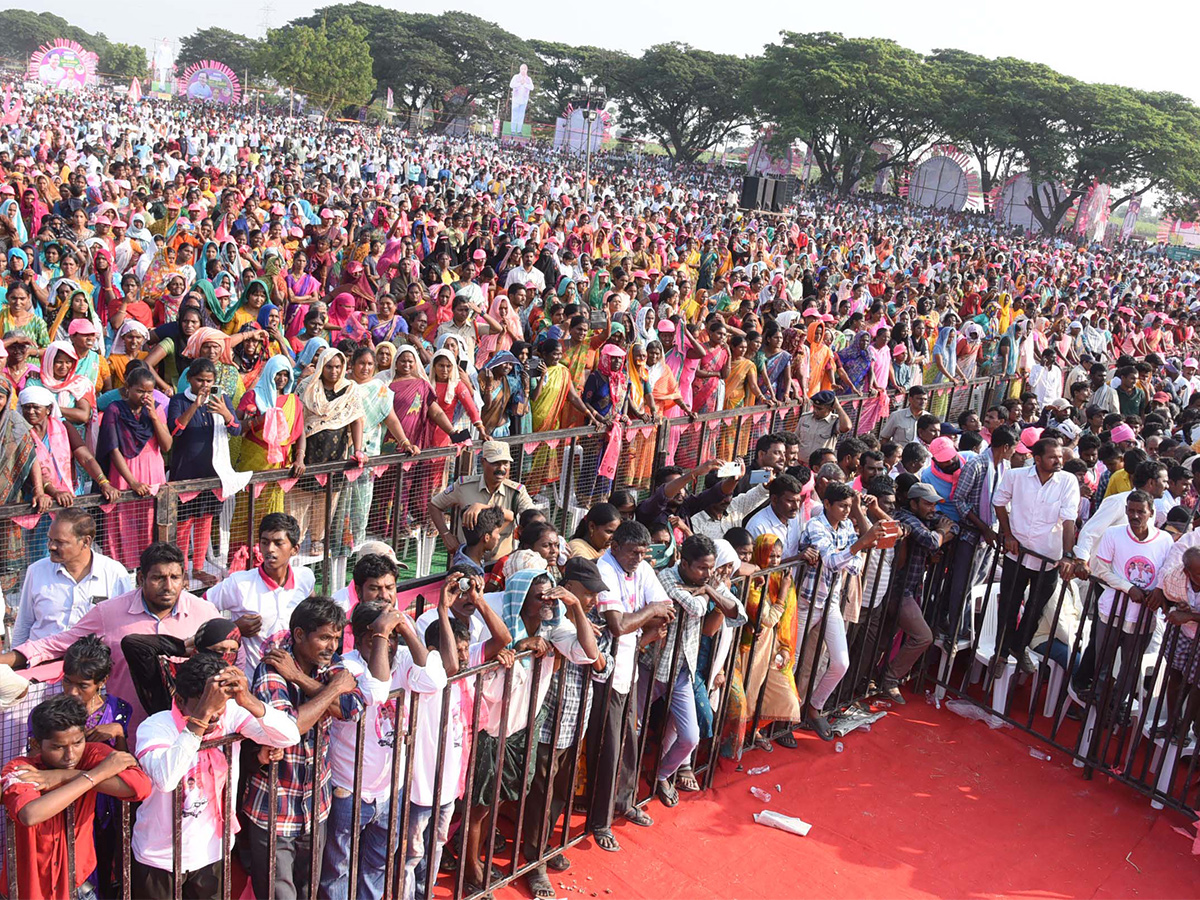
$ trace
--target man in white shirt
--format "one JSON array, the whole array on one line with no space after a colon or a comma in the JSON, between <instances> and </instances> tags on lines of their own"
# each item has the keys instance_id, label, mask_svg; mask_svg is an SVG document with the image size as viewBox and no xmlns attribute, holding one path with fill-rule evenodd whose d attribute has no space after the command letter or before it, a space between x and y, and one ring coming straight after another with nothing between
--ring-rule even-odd
<instances>
[{"instance_id":1,"label":"man in white shirt","mask_svg":"<svg viewBox=\"0 0 1200 900\"><path fill-rule=\"evenodd\" d=\"M417 694L418 709L413 744L409 806L408 846L405 861L405 900L424 897L427 871L438 872L442 851L447 840L456 800L462 797L465 789L471 737L474 732L473 679L462 678L433 693ZM472 642L467 621L451 615L442 616L443 609L451 611L459 592L454 579L448 579L443 585L434 619L423 632L428 656L427 668L432 668L436 658L448 677L499 658L505 667L512 667L515 652L508 647L511 637L506 627L496 614L496 632L484 640ZM446 726L442 728L443 689L451 691ZM445 651L448 627L454 651ZM432 864L427 866L429 843L433 843ZM437 822L433 822L434 797L437 796ZM443 745L439 769L439 739Z\"/></svg>"},{"instance_id":2,"label":"man in white shirt","mask_svg":"<svg viewBox=\"0 0 1200 900\"><path fill-rule=\"evenodd\" d=\"M506 289L515 284L525 286L532 283L539 296L546 288L544 274L533 266L537 258L536 248L528 245L522 249L521 260L521 265L513 269L509 272L504 285Z\"/></svg>"},{"instance_id":3,"label":"man in white shirt","mask_svg":"<svg viewBox=\"0 0 1200 900\"><path fill-rule=\"evenodd\" d=\"M1197 375L1198 361L1193 357L1189 357L1183 361L1181 374L1173 382L1180 406L1186 409L1193 393L1200 388L1200 379Z\"/></svg>"},{"instance_id":4,"label":"man in white shirt","mask_svg":"<svg viewBox=\"0 0 1200 900\"><path fill-rule=\"evenodd\" d=\"M617 810L636 825L652 825L649 815L634 806L634 774L637 756L636 715L625 715L626 702L635 681L639 633L650 639L664 639L668 623L675 619L675 607L645 557L651 544L649 531L637 521L624 521L615 531L609 548L596 563L607 588L598 595L597 606L615 640L614 663L605 679L594 679L588 739L588 771L595 774L595 791L589 816L598 840L612 838L611 823ZM611 679L611 690L606 690L603 680Z\"/></svg>"},{"instance_id":5,"label":"man in white shirt","mask_svg":"<svg viewBox=\"0 0 1200 900\"><path fill-rule=\"evenodd\" d=\"M1058 438L1043 438L1031 447L1033 465L1006 471L992 497L999 529L1006 552L999 593L997 597L1002 655L1012 653L1021 661L1045 606L1056 590L1060 573L1070 578L1075 568L1073 553L1076 541L1076 521L1080 499L1079 483L1075 476L1062 471L1063 451ZM1018 623L1021 601L1032 583L1032 592Z\"/></svg>"},{"instance_id":6,"label":"man in white shirt","mask_svg":"<svg viewBox=\"0 0 1200 900\"><path fill-rule=\"evenodd\" d=\"M259 549L263 558L262 564L254 569L233 573L208 591L205 598L236 622L243 638L238 664L248 675L253 673L262 657L265 643L288 633L291 614L295 607L310 595L315 583L315 575L307 568L291 564L300 549L300 528L295 518L285 513L270 513L263 518L259 531Z\"/></svg>"},{"instance_id":7,"label":"man in white shirt","mask_svg":"<svg viewBox=\"0 0 1200 900\"><path fill-rule=\"evenodd\" d=\"M360 806L357 878L357 896L366 900L380 900L384 894L384 880L387 857L395 852L401 838L397 827L394 844L389 847L388 836L392 808L401 809L399 798L392 804L393 755L400 752L399 771L404 772L403 741L396 750L400 722L407 720L409 694L438 694L447 684L439 655L430 656L407 615L383 600L364 600L355 607L350 623L356 647L342 655L342 664L356 679L368 706L361 714L365 721L360 784L355 786L358 722L335 719L330 721L329 748L333 793L323 853L320 896L340 900L349 896L348 878L355 803ZM443 651L453 646L448 613L448 595L444 589L438 611L445 641ZM393 699L393 692L407 692Z\"/></svg>"},{"instance_id":8,"label":"man in white shirt","mask_svg":"<svg viewBox=\"0 0 1200 900\"><path fill-rule=\"evenodd\" d=\"M774 534L782 542L784 559L790 559L797 555L802 527L799 513L802 500L802 487L794 477L784 474L773 479L768 487L769 501L767 506L755 514L745 526L754 539L766 533Z\"/></svg>"},{"instance_id":9,"label":"man in white shirt","mask_svg":"<svg viewBox=\"0 0 1200 900\"><path fill-rule=\"evenodd\" d=\"M183 786L182 851L183 892L185 896L221 896L224 829L237 823L223 821L224 797L228 795L231 812L237 804L240 754L235 752L228 766L223 748L200 749L203 741L237 733L267 747L281 748L295 745L301 739L294 719L252 696L244 673L211 654L199 654L181 664L175 679L175 703L171 709L151 715L137 730L137 762L153 782L154 792L140 805L132 832L134 897L167 897L172 893L174 855L172 822L175 788Z\"/></svg>"},{"instance_id":10,"label":"man in white shirt","mask_svg":"<svg viewBox=\"0 0 1200 900\"><path fill-rule=\"evenodd\" d=\"M96 530L94 517L85 509L70 507L57 511L48 536L49 558L36 561L27 569L20 594L10 645L15 647L28 641L56 635L72 627L97 603L132 591L135 587L133 578L121 564L93 549Z\"/></svg>"},{"instance_id":11,"label":"man in white shirt","mask_svg":"<svg viewBox=\"0 0 1200 900\"><path fill-rule=\"evenodd\" d=\"M1153 525L1154 509L1151 496L1143 491L1135 490L1125 494L1127 524L1110 527L1101 538L1093 556L1092 571L1107 587L1098 600L1095 638L1092 643L1099 648L1096 675L1092 688L1094 695L1110 694L1110 709L1118 709L1125 704L1141 669L1137 662L1146 650L1154 631L1159 613L1142 606L1161 581L1167 557L1174 543L1170 535ZM1108 691L1106 685L1113 672L1118 653L1121 659L1119 681L1114 690Z\"/></svg>"}]
</instances>

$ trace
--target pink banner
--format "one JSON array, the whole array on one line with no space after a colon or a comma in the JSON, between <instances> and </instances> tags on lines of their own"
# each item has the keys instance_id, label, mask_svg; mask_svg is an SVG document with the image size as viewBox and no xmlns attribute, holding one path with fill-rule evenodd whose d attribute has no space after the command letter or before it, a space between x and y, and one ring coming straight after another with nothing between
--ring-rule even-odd
<instances>
[{"instance_id":1,"label":"pink banner","mask_svg":"<svg viewBox=\"0 0 1200 900\"><path fill-rule=\"evenodd\" d=\"M623 433L623 425L618 421L613 427L610 433L608 443L598 469L598 477L614 480L620 458Z\"/></svg>"},{"instance_id":2,"label":"pink banner","mask_svg":"<svg viewBox=\"0 0 1200 900\"><path fill-rule=\"evenodd\" d=\"M315 481L323 487L327 484L328 480L328 474L317 474L313 476Z\"/></svg>"},{"instance_id":3,"label":"pink banner","mask_svg":"<svg viewBox=\"0 0 1200 900\"><path fill-rule=\"evenodd\" d=\"M289 492L294 487L298 480L297 478L293 477L294 478L283 479L278 482L281 490L285 493Z\"/></svg>"},{"instance_id":4,"label":"pink banner","mask_svg":"<svg viewBox=\"0 0 1200 900\"><path fill-rule=\"evenodd\" d=\"M357 481L359 477L363 474L364 470L361 466L357 468L349 469L344 473L347 481L352 482Z\"/></svg>"}]
</instances>

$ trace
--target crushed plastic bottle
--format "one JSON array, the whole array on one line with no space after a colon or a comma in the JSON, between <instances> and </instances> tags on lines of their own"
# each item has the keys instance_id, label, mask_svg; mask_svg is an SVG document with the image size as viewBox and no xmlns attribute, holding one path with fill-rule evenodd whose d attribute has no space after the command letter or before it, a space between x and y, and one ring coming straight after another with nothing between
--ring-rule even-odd
<instances>
[{"instance_id":1,"label":"crushed plastic bottle","mask_svg":"<svg viewBox=\"0 0 1200 900\"><path fill-rule=\"evenodd\" d=\"M930 690L925 692L925 701L927 704L935 706L935 708L939 709L941 708L941 704L940 700L932 690Z\"/></svg>"},{"instance_id":2,"label":"crushed plastic bottle","mask_svg":"<svg viewBox=\"0 0 1200 900\"><path fill-rule=\"evenodd\" d=\"M776 792L780 794L782 793L782 789L780 784L776 784L775 787Z\"/></svg>"},{"instance_id":3,"label":"crushed plastic bottle","mask_svg":"<svg viewBox=\"0 0 1200 900\"><path fill-rule=\"evenodd\" d=\"M892 708L893 704L889 701L879 701L877 705L881 708L888 709Z\"/></svg>"},{"instance_id":4,"label":"crushed plastic bottle","mask_svg":"<svg viewBox=\"0 0 1200 900\"><path fill-rule=\"evenodd\" d=\"M755 767L747 770L746 774L753 776L764 774L770 771L770 765Z\"/></svg>"},{"instance_id":5,"label":"crushed plastic bottle","mask_svg":"<svg viewBox=\"0 0 1200 900\"><path fill-rule=\"evenodd\" d=\"M835 745L835 753L842 753L844 750L844 746L842 742L838 741Z\"/></svg>"},{"instance_id":6,"label":"crushed plastic bottle","mask_svg":"<svg viewBox=\"0 0 1200 900\"><path fill-rule=\"evenodd\" d=\"M871 732L871 725L872 724L868 723L860 726L859 730L865 732Z\"/></svg>"},{"instance_id":7,"label":"crushed plastic bottle","mask_svg":"<svg viewBox=\"0 0 1200 900\"><path fill-rule=\"evenodd\" d=\"M755 786L750 787L750 793L756 798L763 802L770 802L772 798L771 794Z\"/></svg>"},{"instance_id":8,"label":"crushed plastic bottle","mask_svg":"<svg viewBox=\"0 0 1200 900\"><path fill-rule=\"evenodd\" d=\"M1052 758L1050 754L1031 746L1029 749L1029 756L1044 761L1050 761Z\"/></svg>"}]
</instances>

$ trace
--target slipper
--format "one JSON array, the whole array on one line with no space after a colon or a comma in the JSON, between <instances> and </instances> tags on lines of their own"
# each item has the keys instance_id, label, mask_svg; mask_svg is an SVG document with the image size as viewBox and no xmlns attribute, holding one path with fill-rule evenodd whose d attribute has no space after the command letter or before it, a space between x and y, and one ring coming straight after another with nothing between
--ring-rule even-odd
<instances>
[{"instance_id":1,"label":"slipper","mask_svg":"<svg viewBox=\"0 0 1200 900\"><path fill-rule=\"evenodd\" d=\"M657 785L657 793L664 806L673 807L677 805L679 801L678 791L666 780L660 779Z\"/></svg>"},{"instance_id":2,"label":"slipper","mask_svg":"<svg viewBox=\"0 0 1200 900\"><path fill-rule=\"evenodd\" d=\"M571 868L571 862L563 853L559 853L546 861L545 865L547 869L558 872L564 872Z\"/></svg>"},{"instance_id":3,"label":"slipper","mask_svg":"<svg viewBox=\"0 0 1200 900\"><path fill-rule=\"evenodd\" d=\"M691 770L681 770L677 773L676 780L676 786L678 790L689 792L697 792L701 789L695 776Z\"/></svg>"},{"instance_id":4,"label":"slipper","mask_svg":"<svg viewBox=\"0 0 1200 900\"><path fill-rule=\"evenodd\" d=\"M760 735L755 738L754 747L768 753L773 752L774 747L768 739Z\"/></svg>"},{"instance_id":5,"label":"slipper","mask_svg":"<svg viewBox=\"0 0 1200 900\"><path fill-rule=\"evenodd\" d=\"M649 814L636 807L633 807L623 813L625 818L634 824L643 827L649 827L654 823Z\"/></svg>"},{"instance_id":6,"label":"slipper","mask_svg":"<svg viewBox=\"0 0 1200 900\"><path fill-rule=\"evenodd\" d=\"M777 738L776 739L776 743L788 749L797 749L798 743L793 733L789 731Z\"/></svg>"},{"instance_id":7,"label":"slipper","mask_svg":"<svg viewBox=\"0 0 1200 900\"><path fill-rule=\"evenodd\" d=\"M533 896L539 900L554 900L556 893L552 884L544 871L537 869L533 869L526 876L526 883Z\"/></svg>"},{"instance_id":8,"label":"slipper","mask_svg":"<svg viewBox=\"0 0 1200 900\"><path fill-rule=\"evenodd\" d=\"M610 852L619 852L621 848L611 831L597 831L592 835L597 846L601 849Z\"/></svg>"}]
</instances>

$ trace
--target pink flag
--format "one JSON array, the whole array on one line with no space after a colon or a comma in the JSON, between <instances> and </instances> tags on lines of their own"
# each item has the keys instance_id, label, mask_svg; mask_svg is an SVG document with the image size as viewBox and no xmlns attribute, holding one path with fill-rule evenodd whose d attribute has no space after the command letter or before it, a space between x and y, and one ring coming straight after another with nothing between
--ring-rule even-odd
<instances>
[{"instance_id":1,"label":"pink flag","mask_svg":"<svg viewBox=\"0 0 1200 900\"><path fill-rule=\"evenodd\" d=\"M142 93L139 80L136 78L131 79L127 95L127 98L130 103L138 103L142 98Z\"/></svg>"},{"instance_id":2,"label":"pink flag","mask_svg":"<svg viewBox=\"0 0 1200 900\"><path fill-rule=\"evenodd\" d=\"M387 89L386 104L386 108L391 110L394 106L394 100L393 91L390 87Z\"/></svg>"}]
</instances>

